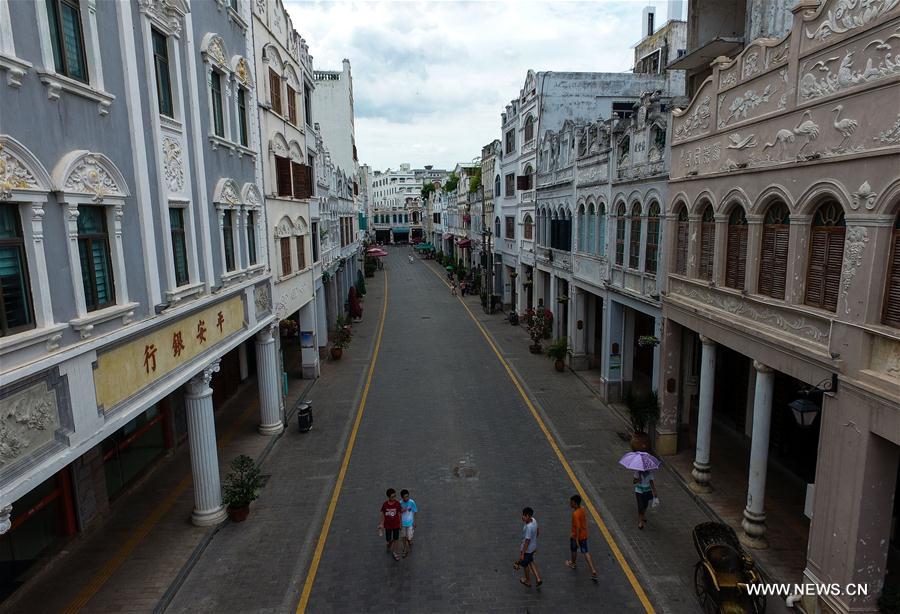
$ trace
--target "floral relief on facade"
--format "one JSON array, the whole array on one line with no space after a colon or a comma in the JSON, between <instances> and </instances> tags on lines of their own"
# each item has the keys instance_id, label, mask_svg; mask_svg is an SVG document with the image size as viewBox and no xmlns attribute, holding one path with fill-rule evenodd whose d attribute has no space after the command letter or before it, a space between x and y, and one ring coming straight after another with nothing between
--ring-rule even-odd
<instances>
[{"instance_id":1,"label":"floral relief on facade","mask_svg":"<svg viewBox=\"0 0 900 614\"><path fill-rule=\"evenodd\" d=\"M165 180L171 193L179 193L183 191L185 183L185 173L182 148L178 140L172 137L166 136L162 142L162 150L164 173Z\"/></svg>"},{"instance_id":2,"label":"floral relief on facade","mask_svg":"<svg viewBox=\"0 0 900 614\"><path fill-rule=\"evenodd\" d=\"M819 22L805 27L805 34L808 39L819 41L826 41L834 35L844 34L869 25L900 5L900 0L838 0L834 2L824 2L817 15L813 10L807 13L808 17L812 17Z\"/></svg>"},{"instance_id":3,"label":"floral relief on facade","mask_svg":"<svg viewBox=\"0 0 900 614\"><path fill-rule=\"evenodd\" d=\"M878 135L873 137L873 139L883 144L895 144L900 143L900 113L898 113L896 122L891 127L884 131L880 131Z\"/></svg>"},{"instance_id":4,"label":"floral relief on facade","mask_svg":"<svg viewBox=\"0 0 900 614\"><path fill-rule=\"evenodd\" d=\"M755 51L745 55L743 62L742 77L745 79L749 78L759 72L759 52Z\"/></svg>"},{"instance_id":5,"label":"floral relief on facade","mask_svg":"<svg viewBox=\"0 0 900 614\"><path fill-rule=\"evenodd\" d=\"M54 391L48 387L46 382L42 381L7 396L0 401L0 468L7 466L54 439L55 430L59 427L59 417L57 409L57 397Z\"/></svg>"},{"instance_id":6,"label":"floral relief on facade","mask_svg":"<svg viewBox=\"0 0 900 614\"><path fill-rule=\"evenodd\" d=\"M862 258L866 245L869 241L867 228L860 226L849 226L846 231L845 245L841 276L841 293L843 297L845 308L845 314L849 314L850 310L849 291L858 269L862 263Z\"/></svg>"},{"instance_id":7,"label":"floral relief on facade","mask_svg":"<svg viewBox=\"0 0 900 614\"><path fill-rule=\"evenodd\" d=\"M850 208L857 211L861 206L868 210L874 209L877 193L872 191L871 187L868 181L864 181L859 187L857 191L851 194L851 201Z\"/></svg>"},{"instance_id":8,"label":"floral relief on facade","mask_svg":"<svg viewBox=\"0 0 900 614\"><path fill-rule=\"evenodd\" d=\"M708 95L701 99L697 108L683 119L676 119L673 141L680 141L692 137L709 128L709 122L711 114L711 97Z\"/></svg>"},{"instance_id":9,"label":"floral relief on facade","mask_svg":"<svg viewBox=\"0 0 900 614\"><path fill-rule=\"evenodd\" d=\"M8 200L12 195L12 191L16 189L38 189L39 187L37 180L32 172L18 159L5 150L4 146L0 143L0 200Z\"/></svg>"},{"instance_id":10,"label":"floral relief on facade","mask_svg":"<svg viewBox=\"0 0 900 614\"><path fill-rule=\"evenodd\" d=\"M677 280L671 280L671 294L695 301L718 309L732 315L740 316L753 322L766 324L792 335L800 337L818 344L826 344L829 338L829 328L826 322L817 322L802 316L786 313L771 307L754 305L745 299L709 289L693 286Z\"/></svg>"},{"instance_id":11,"label":"floral relief on facade","mask_svg":"<svg viewBox=\"0 0 900 614\"><path fill-rule=\"evenodd\" d=\"M64 186L66 191L86 193L92 195L95 202L102 202L106 196L119 194L123 192L108 171L94 155L86 155L73 168L66 179Z\"/></svg>"},{"instance_id":12,"label":"floral relief on facade","mask_svg":"<svg viewBox=\"0 0 900 614\"><path fill-rule=\"evenodd\" d=\"M255 311L257 318L270 312L272 306L271 299L271 292L269 284L261 284L254 287L254 301Z\"/></svg>"}]
</instances>

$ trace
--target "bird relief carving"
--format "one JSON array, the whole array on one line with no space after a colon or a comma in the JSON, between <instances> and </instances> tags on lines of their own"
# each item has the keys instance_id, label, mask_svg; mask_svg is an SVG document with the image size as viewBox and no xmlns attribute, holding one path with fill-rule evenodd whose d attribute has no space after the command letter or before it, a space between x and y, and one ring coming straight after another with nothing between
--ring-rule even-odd
<instances>
[{"instance_id":1,"label":"bird relief carving","mask_svg":"<svg viewBox=\"0 0 900 614\"><path fill-rule=\"evenodd\" d=\"M797 138L804 138L805 141L796 154L796 158L800 159L804 151L810 144L818 138L819 134L819 125L813 121L810 110L804 110L801 120L793 129L779 129L776 133L773 141L765 144L763 147L763 151L776 147L778 148L778 157L773 160L778 161L783 160L787 149L790 144L794 143ZM771 153L766 158L772 162Z\"/></svg>"},{"instance_id":2,"label":"bird relief carving","mask_svg":"<svg viewBox=\"0 0 900 614\"><path fill-rule=\"evenodd\" d=\"M886 78L900 73L900 57L893 55L892 40L900 40L900 26L892 34L884 38L876 38L868 42L861 50L847 49L843 57L835 56L817 61L808 67L804 64L799 86L801 100L811 100L830 95L854 86ZM871 53L872 50L882 53L865 58L865 67L861 69L854 69L854 55ZM841 59L836 72L832 72L831 65ZM816 73L822 73L818 79Z\"/></svg>"},{"instance_id":3,"label":"bird relief carving","mask_svg":"<svg viewBox=\"0 0 900 614\"><path fill-rule=\"evenodd\" d=\"M807 38L819 41L825 41L835 34L842 34L867 25L875 21L888 12L900 5L900 0L839 0L832 9L828 10L825 19L812 31L808 26L805 31Z\"/></svg>"}]
</instances>

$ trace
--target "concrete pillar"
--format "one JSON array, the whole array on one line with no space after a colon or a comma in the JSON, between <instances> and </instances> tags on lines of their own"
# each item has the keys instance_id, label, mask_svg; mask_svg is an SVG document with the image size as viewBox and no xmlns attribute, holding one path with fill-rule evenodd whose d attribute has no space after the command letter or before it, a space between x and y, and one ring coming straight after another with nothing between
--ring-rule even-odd
<instances>
[{"instance_id":1,"label":"concrete pillar","mask_svg":"<svg viewBox=\"0 0 900 614\"><path fill-rule=\"evenodd\" d=\"M282 432L284 427L281 412L280 387L280 371L277 367L277 359L274 334L276 323L263 327L256 335L256 363L259 394L260 416L261 421L258 430L262 435L274 435Z\"/></svg>"},{"instance_id":2,"label":"concrete pillar","mask_svg":"<svg viewBox=\"0 0 900 614\"><path fill-rule=\"evenodd\" d=\"M602 376L603 380L602 397L605 403L619 401L622 396L622 377L624 317L624 309L621 303L606 298L603 303L603 333L605 346L602 350Z\"/></svg>"},{"instance_id":3,"label":"concrete pillar","mask_svg":"<svg viewBox=\"0 0 900 614\"><path fill-rule=\"evenodd\" d=\"M315 295L316 321L316 334L319 351L319 357L324 359L324 353L327 349L328 329L326 310L326 293L324 287L320 285L316 289Z\"/></svg>"},{"instance_id":4,"label":"concrete pillar","mask_svg":"<svg viewBox=\"0 0 900 614\"><path fill-rule=\"evenodd\" d=\"M658 383L661 408L660 418L657 422L655 429L655 451L660 455L668 455L677 453L679 396L681 393L682 327L673 320L667 319L660 336L661 342L657 349L660 349L661 377Z\"/></svg>"},{"instance_id":5,"label":"concrete pillar","mask_svg":"<svg viewBox=\"0 0 900 614\"><path fill-rule=\"evenodd\" d=\"M249 369L246 345L243 343L238 346L239 370L239 377L242 382L246 380L249 375Z\"/></svg>"},{"instance_id":6,"label":"concrete pillar","mask_svg":"<svg viewBox=\"0 0 900 614\"><path fill-rule=\"evenodd\" d=\"M710 477L710 460L711 433L716 360L716 345L714 341L701 335L702 350L699 399L699 409L697 429L696 454L692 472L694 480L689 486L696 492L711 492Z\"/></svg>"},{"instance_id":7,"label":"concrete pillar","mask_svg":"<svg viewBox=\"0 0 900 614\"><path fill-rule=\"evenodd\" d=\"M194 509L190 518L194 524L200 526L216 525L225 519L226 514L222 499L212 397L213 392L209 384L214 373L219 371L219 360L206 367L186 384L185 402L188 427L188 434L194 492Z\"/></svg>"},{"instance_id":8,"label":"concrete pillar","mask_svg":"<svg viewBox=\"0 0 900 614\"><path fill-rule=\"evenodd\" d=\"M552 331L556 334L552 335L555 337L559 336L557 333L560 319L559 315L560 311L560 305L557 301L558 293L558 278L552 273L549 274L549 304L545 305L553 313L553 318Z\"/></svg>"},{"instance_id":9,"label":"concrete pillar","mask_svg":"<svg viewBox=\"0 0 900 614\"><path fill-rule=\"evenodd\" d=\"M570 344L573 350L570 360L570 367L575 370L585 370L589 368L589 361L587 353L587 335L589 328L587 324L587 303L588 295L584 290L575 286L570 286L570 290L573 316L569 319L569 332Z\"/></svg>"},{"instance_id":10,"label":"concrete pillar","mask_svg":"<svg viewBox=\"0 0 900 614\"><path fill-rule=\"evenodd\" d=\"M741 537L742 543L754 548L766 548L768 544L765 537L766 530L764 504L768 457L772 402L774 387L774 374L771 368L755 360L753 364L756 372L751 450L748 485L747 504L743 514L742 526L745 532Z\"/></svg>"}]
</instances>

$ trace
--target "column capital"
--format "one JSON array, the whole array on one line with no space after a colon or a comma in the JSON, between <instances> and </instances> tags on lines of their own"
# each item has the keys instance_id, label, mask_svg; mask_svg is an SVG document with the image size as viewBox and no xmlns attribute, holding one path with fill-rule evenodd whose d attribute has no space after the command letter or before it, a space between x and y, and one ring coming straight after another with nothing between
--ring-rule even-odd
<instances>
[{"instance_id":1,"label":"column capital","mask_svg":"<svg viewBox=\"0 0 900 614\"><path fill-rule=\"evenodd\" d=\"M4 505L0 510L0 535L7 533L11 527L11 519L12 505Z\"/></svg>"},{"instance_id":2,"label":"column capital","mask_svg":"<svg viewBox=\"0 0 900 614\"><path fill-rule=\"evenodd\" d=\"M217 359L205 367L197 374L186 383L188 396L199 397L206 396L212 394L212 390L209 385L214 374L220 370L220 360Z\"/></svg>"},{"instance_id":3,"label":"column capital","mask_svg":"<svg viewBox=\"0 0 900 614\"><path fill-rule=\"evenodd\" d=\"M703 345L711 346L715 346L716 342L712 339L708 337L701 334L702 335L699 335L700 340Z\"/></svg>"},{"instance_id":4,"label":"column capital","mask_svg":"<svg viewBox=\"0 0 900 614\"><path fill-rule=\"evenodd\" d=\"M275 330L278 326L278 321L273 321L266 325L257 332L255 336L257 343L266 344L274 341Z\"/></svg>"},{"instance_id":5,"label":"column capital","mask_svg":"<svg viewBox=\"0 0 900 614\"><path fill-rule=\"evenodd\" d=\"M755 370L759 373L772 373L773 369L769 366L757 360L753 360L753 366Z\"/></svg>"}]
</instances>

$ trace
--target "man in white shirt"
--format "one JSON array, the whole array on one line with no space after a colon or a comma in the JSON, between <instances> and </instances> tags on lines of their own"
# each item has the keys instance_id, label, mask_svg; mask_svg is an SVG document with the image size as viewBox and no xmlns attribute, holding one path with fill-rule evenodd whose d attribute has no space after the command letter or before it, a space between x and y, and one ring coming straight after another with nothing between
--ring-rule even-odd
<instances>
[{"instance_id":1,"label":"man in white shirt","mask_svg":"<svg viewBox=\"0 0 900 614\"><path fill-rule=\"evenodd\" d=\"M522 510L523 532L523 538L520 547L519 558L513 567L517 570L522 567L524 576L519 579L520 583L527 587L531 588L530 575L530 571L534 574L536 582L536 586L541 586L542 580L536 563L533 558L536 553L539 533L539 529L537 521L534 517L534 513L531 507L526 507Z\"/></svg>"}]
</instances>

